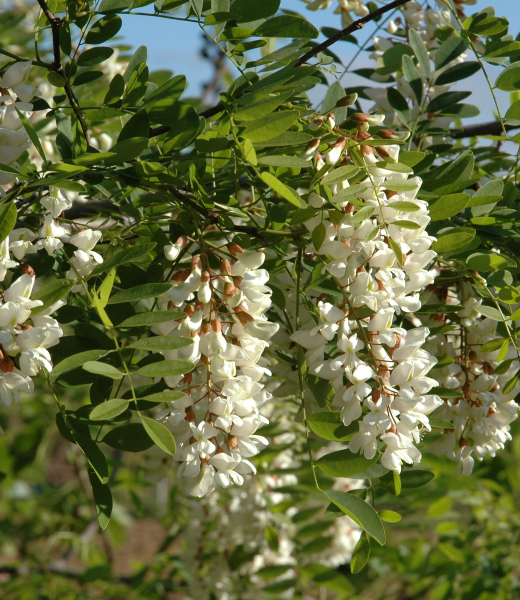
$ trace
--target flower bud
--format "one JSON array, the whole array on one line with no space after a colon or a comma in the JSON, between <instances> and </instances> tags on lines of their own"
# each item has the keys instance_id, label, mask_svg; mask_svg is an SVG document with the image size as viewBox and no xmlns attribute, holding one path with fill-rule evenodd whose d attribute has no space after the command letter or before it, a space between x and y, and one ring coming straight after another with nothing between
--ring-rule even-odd
<instances>
[{"instance_id":1,"label":"flower bud","mask_svg":"<svg viewBox=\"0 0 520 600\"><path fill-rule=\"evenodd\" d=\"M230 253L235 257L239 254L243 252L244 252L243 248L234 242L230 242L227 246Z\"/></svg>"},{"instance_id":2,"label":"flower bud","mask_svg":"<svg viewBox=\"0 0 520 600\"><path fill-rule=\"evenodd\" d=\"M384 139L392 139L393 135L395 135L396 131L389 129L382 129L377 132L377 135Z\"/></svg>"},{"instance_id":3,"label":"flower bud","mask_svg":"<svg viewBox=\"0 0 520 600\"><path fill-rule=\"evenodd\" d=\"M13 372L14 366L15 366L13 361L12 360L9 356L5 356L0 362L0 369L5 373L9 373Z\"/></svg>"},{"instance_id":4,"label":"flower bud","mask_svg":"<svg viewBox=\"0 0 520 600\"><path fill-rule=\"evenodd\" d=\"M196 420L196 416L192 408L190 407L186 407L185 410L186 415L184 419L184 420L188 422L192 422Z\"/></svg>"},{"instance_id":5,"label":"flower bud","mask_svg":"<svg viewBox=\"0 0 520 600\"><path fill-rule=\"evenodd\" d=\"M354 94L349 94L339 99L336 103L336 107L344 107L349 106L353 104L357 101L358 97L358 93L352 93Z\"/></svg>"},{"instance_id":6,"label":"flower bud","mask_svg":"<svg viewBox=\"0 0 520 600\"><path fill-rule=\"evenodd\" d=\"M335 121L335 117L333 113L329 113L325 121L326 125L327 125L332 129L334 128L336 123Z\"/></svg>"},{"instance_id":7,"label":"flower bud","mask_svg":"<svg viewBox=\"0 0 520 600\"><path fill-rule=\"evenodd\" d=\"M235 450L238 448L238 439L237 437L233 435L229 435L226 444L227 447L230 451Z\"/></svg>"},{"instance_id":8,"label":"flower bud","mask_svg":"<svg viewBox=\"0 0 520 600\"><path fill-rule=\"evenodd\" d=\"M211 328L212 326L213 331L217 333L221 331L222 328L221 323L218 319L214 319L211 323Z\"/></svg>"},{"instance_id":9,"label":"flower bud","mask_svg":"<svg viewBox=\"0 0 520 600\"><path fill-rule=\"evenodd\" d=\"M333 144L332 148L326 156L325 159L326 163L330 165L334 165L339 159L345 147L345 142L346 142L345 138L340 138Z\"/></svg>"},{"instance_id":10,"label":"flower bud","mask_svg":"<svg viewBox=\"0 0 520 600\"><path fill-rule=\"evenodd\" d=\"M28 264L25 264L21 266L21 271L22 275L24 274L28 274L32 277L36 277L36 273L32 267Z\"/></svg>"},{"instance_id":11,"label":"flower bud","mask_svg":"<svg viewBox=\"0 0 520 600\"><path fill-rule=\"evenodd\" d=\"M232 275L231 266L228 259L222 259L220 265L220 272L225 275L230 276Z\"/></svg>"},{"instance_id":12,"label":"flower bud","mask_svg":"<svg viewBox=\"0 0 520 600\"><path fill-rule=\"evenodd\" d=\"M247 325L247 323L253 322L254 318L250 315L246 308L242 305L238 305L238 306L234 308L234 313L237 318L243 326Z\"/></svg>"},{"instance_id":13,"label":"flower bud","mask_svg":"<svg viewBox=\"0 0 520 600\"><path fill-rule=\"evenodd\" d=\"M310 122L308 126L311 131L314 131L320 128L323 123L323 117L318 116L314 120Z\"/></svg>"},{"instance_id":14,"label":"flower bud","mask_svg":"<svg viewBox=\"0 0 520 600\"><path fill-rule=\"evenodd\" d=\"M197 269L201 269L201 260L200 256L197 255L192 257L191 266L191 272L192 272Z\"/></svg>"}]
</instances>

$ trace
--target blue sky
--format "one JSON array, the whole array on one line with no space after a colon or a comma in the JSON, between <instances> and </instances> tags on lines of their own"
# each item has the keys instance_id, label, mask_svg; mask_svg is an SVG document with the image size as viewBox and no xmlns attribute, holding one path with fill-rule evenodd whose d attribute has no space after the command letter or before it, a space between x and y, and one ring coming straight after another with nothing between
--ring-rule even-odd
<instances>
[{"instance_id":1,"label":"blue sky","mask_svg":"<svg viewBox=\"0 0 520 600\"><path fill-rule=\"evenodd\" d=\"M177 74L186 73L189 83L188 94L196 95L200 94L202 84L212 77L212 67L198 56L201 42L201 32L197 25L159 18L129 15L123 18L123 27L121 31L124 42L134 47L144 45L148 46L148 63L150 70L167 69ZM481 116L465 122L492 120L493 101L483 75L479 73L455 86L454 89L463 89L475 92L469 101L478 105L481 110ZM338 3L334 0L330 9L315 12L307 11L302 0L282 0L282 8L298 11L302 14L318 28L325 26L340 28L340 17L332 13L333 8ZM491 4L495 7L497 16L506 16L511 23L510 32L516 36L520 14L520 0L478 0L476 5L467 7L466 14L471 14ZM345 64L351 59L357 47L352 44L341 42L334 46L334 50L342 59ZM354 69L372 65L366 54L362 54L356 62ZM373 31L374 25L370 24L366 29L355 36L363 42ZM498 91L499 104L506 109L508 105L508 94ZM344 86L359 85L368 81L357 78L350 80L343 80ZM488 66L490 78L493 83L501 69L497 67ZM183 16L181 12L172 16ZM148 6L141 11L149 11Z\"/></svg>"}]
</instances>

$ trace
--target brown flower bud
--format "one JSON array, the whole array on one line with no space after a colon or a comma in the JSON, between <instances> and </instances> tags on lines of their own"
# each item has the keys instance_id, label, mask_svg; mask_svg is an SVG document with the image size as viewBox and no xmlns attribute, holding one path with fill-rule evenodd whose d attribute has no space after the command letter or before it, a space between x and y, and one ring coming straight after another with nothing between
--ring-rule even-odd
<instances>
[{"instance_id":1,"label":"brown flower bud","mask_svg":"<svg viewBox=\"0 0 520 600\"><path fill-rule=\"evenodd\" d=\"M6 355L0 362L0 368L3 372L8 373L13 372L14 367L14 363L10 357Z\"/></svg>"},{"instance_id":2,"label":"brown flower bud","mask_svg":"<svg viewBox=\"0 0 520 600\"><path fill-rule=\"evenodd\" d=\"M234 242L232 242L228 244L228 249L231 254L236 257L236 256L244 251L239 245Z\"/></svg>"},{"instance_id":3,"label":"brown flower bud","mask_svg":"<svg viewBox=\"0 0 520 600\"><path fill-rule=\"evenodd\" d=\"M192 257L191 266L191 271L202 268L201 267L201 260L200 256L197 255Z\"/></svg>"},{"instance_id":4,"label":"brown flower bud","mask_svg":"<svg viewBox=\"0 0 520 600\"><path fill-rule=\"evenodd\" d=\"M212 326L213 331L217 333L221 331L222 328L221 323L218 319L214 319L211 323L211 328Z\"/></svg>"},{"instance_id":5,"label":"brown flower bud","mask_svg":"<svg viewBox=\"0 0 520 600\"><path fill-rule=\"evenodd\" d=\"M191 372L186 374L183 377L182 382L187 385L191 385L193 377L192 373ZM189 389L185 389L182 391L186 394L191 396L191 393Z\"/></svg>"},{"instance_id":6,"label":"brown flower bud","mask_svg":"<svg viewBox=\"0 0 520 600\"><path fill-rule=\"evenodd\" d=\"M372 393L372 399L374 403L377 403L379 400L381 396L381 393L379 389L375 389Z\"/></svg>"},{"instance_id":7,"label":"brown flower bud","mask_svg":"<svg viewBox=\"0 0 520 600\"><path fill-rule=\"evenodd\" d=\"M233 435L229 435L226 444L227 448L231 451L232 450L236 450L238 447L238 439L237 437Z\"/></svg>"},{"instance_id":8,"label":"brown flower bud","mask_svg":"<svg viewBox=\"0 0 520 600\"><path fill-rule=\"evenodd\" d=\"M184 307L183 312L185 312L187 316L187 317L191 317L194 315L195 311L194 305L193 304L189 304Z\"/></svg>"},{"instance_id":9,"label":"brown flower bud","mask_svg":"<svg viewBox=\"0 0 520 600\"><path fill-rule=\"evenodd\" d=\"M186 415L184 419L184 420L188 422L192 422L196 420L196 416L192 408L190 407L186 407L185 410Z\"/></svg>"},{"instance_id":10,"label":"brown flower bud","mask_svg":"<svg viewBox=\"0 0 520 600\"><path fill-rule=\"evenodd\" d=\"M201 301L197 300L196 299L194 306L195 311L203 311L204 309L204 305Z\"/></svg>"},{"instance_id":11,"label":"brown flower bud","mask_svg":"<svg viewBox=\"0 0 520 600\"><path fill-rule=\"evenodd\" d=\"M377 152L379 156L383 158L387 158L391 156L390 154L384 147L380 146L381 147L377 147Z\"/></svg>"},{"instance_id":12,"label":"brown flower bud","mask_svg":"<svg viewBox=\"0 0 520 600\"><path fill-rule=\"evenodd\" d=\"M243 277L239 276L233 276L233 280L234 284L237 288L240 288L240 286L243 280Z\"/></svg>"},{"instance_id":13,"label":"brown flower bud","mask_svg":"<svg viewBox=\"0 0 520 600\"><path fill-rule=\"evenodd\" d=\"M222 259L220 265L220 272L225 275L231 276L232 272L231 270L231 266L228 259Z\"/></svg>"},{"instance_id":14,"label":"brown flower bud","mask_svg":"<svg viewBox=\"0 0 520 600\"><path fill-rule=\"evenodd\" d=\"M391 139L393 135L395 135L396 132L394 130L388 129L382 129L377 132L377 134L381 137L385 139Z\"/></svg>"},{"instance_id":15,"label":"brown flower bud","mask_svg":"<svg viewBox=\"0 0 520 600\"><path fill-rule=\"evenodd\" d=\"M201 283L206 283L210 281L210 273L207 271L203 271L200 279Z\"/></svg>"},{"instance_id":16,"label":"brown flower bud","mask_svg":"<svg viewBox=\"0 0 520 600\"><path fill-rule=\"evenodd\" d=\"M353 119L359 123L363 123L367 122L371 115L364 113L356 113L353 115Z\"/></svg>"},{"instance_id":17,"label":"brown flower bud","mask_svg":"<svg viewBox=\"0 0 520 600\"><path fill-rule=\"evenodd\" d=\"M224 296L227 297L232 297L236 295L237 291L233 283L228 282L227 281L224 287Z\"/></svg>"},{"instance_id":18,"label":"brown flower bud","mask_svg":"<svg viewBox=\"0 0 520 600\"><path fill-rule=\"evenodd\" d=\"M25 264L21 266L21 273L24 274L28 274L32 277L36 277L36 273L32 267L28 264Z\"/></svg>"},{"instance_id":19,"label":"brown flower bud","mask_svg":"<svg viewBox=\"0 0 520 600\"><path fill-rule=\"evenodd\" d=\"M238 306L234 308L234 311L235 315L243 326L247 325L247 323L255 321L254 320L254 319L243 305L238 305Z\"/></svg>"}]
</instances>

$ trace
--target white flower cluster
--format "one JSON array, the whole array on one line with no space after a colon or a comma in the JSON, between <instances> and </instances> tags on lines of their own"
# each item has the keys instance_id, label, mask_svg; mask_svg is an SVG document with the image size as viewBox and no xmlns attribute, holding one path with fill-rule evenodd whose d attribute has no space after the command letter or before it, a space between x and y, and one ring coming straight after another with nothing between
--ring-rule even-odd
<instances>
[{"instance_id":1,"label":"white flower cluster","mask_svg":"<svg viewBox=\"0 0 520 600\"><path fill-rule=\"evenodd\" d=\"M31 61L15 63L8 68L0 80L0 163L16 168L16 161L32 144L17 110L25 117L30 118L32 114L33 105L28 102L37 94L37 90L27 82L31 65ZM9 184L15 180L16 175L5 172L0 172L0 186ZM5 193L0 187L0 196ZM16 102L17 98L21 101Z\"/></svg>"},{"instance_id":2,"label":"white flower cluster","mask_svg":"<svg viewBox=\"0 0 520 600\"><path fill-rule=\"evenodd\" d=\"M376 454L379 439L387 444L381 463L387 468L400 472L402 462L418 462L422 456L416 446L423 430L431 430L426 415L443 403L438 396L429 394L430 389L438 383L427 375L438 360L422 348L429 331L426 327L405 328L406 316L421 307L419 292L434 281L432 274L426 269L436 256L430 247L434 239L424 231L430 220L427 203L416 198L421 182L419 177L408 178L408 173L389 170L378 163L375 152L398 161L399 145L372 148L362 145L367 177L363 180L355 202L364 201L359 211L350 201L336 203L344 210L343 218L332 220L324 210L305 223L310 232L325 225L325 238L318 249L311 245L305 250L324 262L324 271L334 279L344 295L343 301L316 303L316 325L296 332L290 338L306 349L306 364L311 374L330 381L335 391L333 406L340 408L345 426L359 419L359 430L350 441L349 447L354 452L362 451L369 459ZM308 202L314 206L324 205L325 200L313 192ZM367 139L365 116L359 116L361 139ZM332 190L335 194L350 187L346 179ZM326 345L335 349L334 356L325 357ZM409 190L395 193L392 188ZM363 414L362 405L369 410Z\"/></svg>"},{"instance_id":3,"label":"white flower cluster","mask_svg":"<svg viewBox=\"0 0 520 600\"><path fill-rule=\"evenodd\" d=\"M42 300L30 300L36 278L33 268L23 265L21 276L17 279L1 294L0 309L0 396L3 404L8 407L13 401L18 402L19 392L32 393L34 386L32 379L42 368L50 372L52 368L51 358L47 348L57 344L63 333L59 323L49 315L57 309L58 305L53 305L35 315L31 315L31 310L43 304ZM12 359L18 355L18 369ZM30 317L33 325L25 324Z\"/></svg>"},{"instance_id":4,"label":"white flower cluster","mask_svg":"<svg viewBox=\"0 0 520 600\"><path fill-rule=\"evenodd\" d=\"M469 475L472 471L475 459L481 460L488 455L495 456L496 451L504 448L504 444L511 439L510 423L517 418L519 406L514 400L520 391L520 384L513 378L520 368L518 352L512 347L498 360L503 340L496 332L497 322L482 315L478 310L483 300L475 298L470 284L463 284L464 297L469 298L461 304L461 310L455 314L460 318L460 323L450 321L449 315L436 315L431 324L445 326L448 331L430 336L427 342L428 350L437 355L453 359L452 363L434 371L441 387L459 392L454 398L446 398L442 407L434 415L453 423L453 429L446 429L441 437L429 446L429 450L437 455L444 455L458 462L457 472ZM482 346L496 340L497 350L482 352ZM453 292L447 298L450 304L460 304L457 294Z\"/></svg>"},{"instance_id":5,"label":"white flower cluster","mask_svg":"<svg viewBox=\"0 0 520 600\"><path fill-rule=\"evenodd\" d=\"M196 366L195 371L184 376L165 378L170 387L179 387L186 395L173 403L157 417L167 419L176 435L178 449L175 459L182 463L179 473L193 480L191 495L201 497L215 489L215 484L225 487L243 484L243 475L257 471L248 458L254 456L268 444L265 438L254 433L268 420L259 413L259 407L272 397L261 382L262 378L271 374L268 368L269 362L262 356L270 338L278 329L278 325L268 321L264 313L271 307L271 289L265 285L269 279L268 271L260 268L265 258L264 252L244 250L235 243L230 243L227 248L236 261L221 258L219 270L209 267L207 255L192 255L191 268L174 273L171 281L173 286L163 297L164 308L184 311L187 316L182 319L154 326L153 331L159 334L191 338L192 344L181 349L163 352L167 359L188 360ZM174 260L187 240L180 239L176 245L165 247L167 258Z\"/></svg>"}]
</instances>

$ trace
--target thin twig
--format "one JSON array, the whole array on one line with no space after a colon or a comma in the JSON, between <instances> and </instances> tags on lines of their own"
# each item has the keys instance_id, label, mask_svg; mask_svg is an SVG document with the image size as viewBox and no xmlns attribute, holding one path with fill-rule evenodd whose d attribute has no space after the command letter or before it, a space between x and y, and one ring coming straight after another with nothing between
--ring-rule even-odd
<instances>
[{"instance_id":1,"label":"thin twig","mask_svg":"<svg viewBox=\"0 0 520 600\"><path fill-rule=\"evenodd\" d=\"M480 136L495 135L501 135L503 132L501 122L497 120L489 122L472 125L461 129L450 135L452 138L457 139ZM505 127L507 131L520 128L520 125L507 125L506 123Z\"/></svg>"},{"instance_id":2,"label":"thin twig","mask_svg":"<svg viewBox=\"0 0 520 600\"><path fill-rule=\"evenodd\" d=\"M70 104L79 122L88 146L92 144L86 121L79 105L78 101L73 92L68 79L61 64L60 41L60 29L64 23L61 18L55 17L49 8L45 0L37 0L51 27L53 43L53 55L54 59L50 69L60 75L65 80L64 88Z\"/></svg>"}]
</instances>

